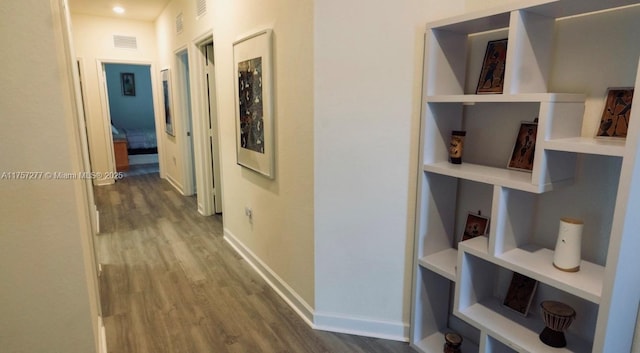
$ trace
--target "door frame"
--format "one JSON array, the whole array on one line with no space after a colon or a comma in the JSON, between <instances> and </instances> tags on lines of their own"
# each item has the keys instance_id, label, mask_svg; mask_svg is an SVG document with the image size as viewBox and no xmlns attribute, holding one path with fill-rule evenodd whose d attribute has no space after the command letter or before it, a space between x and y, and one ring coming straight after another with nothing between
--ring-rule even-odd
<instances>
[{"instance_id":1,"label":"door frame","mask_svg":"<svg viewBox=\"0 0 640 353\"><path fill-rule=\"evenodd\" d=\"M218 112L219 106L215 105L212 118L209 114L209 102L204 98L209 96L205 90L206 84L204 77L205 73L204 67L206 59L205 50L206 45L214 43L212 32L207 32L193 40L190 47L189 58L190 63L192 111L193 115L194 146L198 212L206 216L222 212L223 205L222 186L222 177L218 178L216 185L220 192L220 203L217 211L213 201L214 189L213 185L214 179L212 167L214 160L209 143L209 136L208 119L210 119L214 130L218 131ZM222 169L220 157L222 154L220 150L220 144L216 147L218 171ZM218 83L214 81L214 87Z\"/></svg>"},{"instance_id":2,"label":"door frame","mask_svg":"<svg viewBox=\"0 0 640 353\"><path fill-rule=\"evenodd\" d=\"M107 153L108 171L111 175L115 175L116 171L115 155L113 147L113 137L111 129L108 93L106 88L107 84L105 74L105 64L119 64L148 66L150 71L152 96L152 100L154 109L154 116L158 154L160 178L165 178L166 174L163 158L164 154L164 146L161 133L163 132L164 123L161 119L161 113L157 87L159 87L158 79L156 75L153 62L149 61L122 60L118 59L104 59L98 58L96 61L98 76L98 86L102 115L103 130ZM107 184L112 184L115 180L111 179Z\"/></svg>"},{"instance_id":3,"label":"door frame","mask_svg":"<svg viewBox=\"0 0 640 353\"><path fill-rule=\"evenodd\" d=\"M191 55L186 45L174 51L174 55L176 71L177 105L182 119L178 119L181 126L178 130L181 135L179 138L182 150L183 166L183 172L184 178L182 188L183 195L190 196L196 193L197 180L194 184L195 174L195 141L196 137L194 131L192 98L190 82L192 78L190 74L192 68L190 63ZM183 61L181 56L187 54L187 67L189 71L185 72ZM188 72L189 76L185 75Z\"/></svg>"}]
</instances>

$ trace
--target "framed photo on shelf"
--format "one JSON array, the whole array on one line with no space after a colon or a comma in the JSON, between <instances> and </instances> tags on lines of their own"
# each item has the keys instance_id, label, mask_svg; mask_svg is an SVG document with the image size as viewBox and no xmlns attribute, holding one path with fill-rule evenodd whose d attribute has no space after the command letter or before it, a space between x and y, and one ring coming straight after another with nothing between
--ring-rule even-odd
<instances>
[{"instance_id":1,"label":"framed photo on shelf","mask_svg":"<svg viewBox=\"0 0 640 353\"><path fill-rule=\"evenodd\" d=\"M463 234L460 241L463 241L480 236L487 234L489 227L489 218L481 215L480 212L476 213L469 212L466 220Z\"/></svg>"},{"instance_id":2,"label":"framed photo on shelf","mask_svg":"<svg viewBox=\"0 0 640 353\"><path fill-rule=\"evenodd\" d=\"M530 122L522 122L520 126L509 162L507 168L516 170L527 171L532 171L534 162L535 148L537 132L537 118L536 121Z\"/></svg>"},{"instance_id":3,"label":"framed photo on shelf","mask_svg":"<svg viewBox=\"0 0 640 353\"><path fill-rule=\"evenodd\" d=\"M134 73L122 73L120 74L121 80L122 92L124 96L134 96L136 95L135 84L135 78Z\"/></svg>"},{"instance_id":4,"label":"framed photo on shelf","mask_svg":"<svg viewBox=\"0 0 640 353\"><path fill-rule=\"evenodd\" d=\"M476 91L476 94L498 94L503 93L503 88L507 49L507 43L508 39L501 39L488 42L478 83Z\"/></svg>"},{"instance_id":5,"label":"framed photo on shelf","mask_svg":"<svg viewBox=\"0 0 640 353\"><path fill-rule=\"evenodd\" d=\"M504 300L503 305L525 316L527 315L536 290L538 285L538 281L516 272L514 272L507 292Z\"/></svg>"},{"instance_id":6,"label":"framed photo on shelf","mask_svg":"<svg viewBox=\"0 0 640 353\"><path fill-rule=\"evenodd\" d=\"M272 52L272 30L267 29L236 41L233 45L236 109L236 141L237 163L242 166L253 170L271 179L275 178L274 173L273 111L272 107L273 97Z\"/></svg>"},{"instance_id":7,"label":"framed photo on shelf","mask_svg":"<svg viewBox=\"0 0 640 353\"><path fill-rule=\"evenodd\" d=\"M174 129L172 119L172 113L171 90L171 85L170 74L169 69L161 70L162 89L163 99L163 103L165 118L165 130L168 135L174 136Z\"/></svg>"},{"instance_id":8,"label":"framed photo on shelf","mask_svg":"<svg viewBox=\"0 0 640 353\"><path fill-rule=\"evenodd\" d=\"M596 137L601 138L611 138L622 139L626 138L630 116L634 89L633 87L620 87L618 88L608 88L605 104Z\"/></svg>"}]
</instances>

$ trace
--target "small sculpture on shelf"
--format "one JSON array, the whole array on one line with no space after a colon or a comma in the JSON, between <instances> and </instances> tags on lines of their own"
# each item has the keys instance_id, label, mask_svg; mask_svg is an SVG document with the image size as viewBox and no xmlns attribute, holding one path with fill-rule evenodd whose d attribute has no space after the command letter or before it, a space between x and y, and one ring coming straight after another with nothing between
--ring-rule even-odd
<instances>
[{"instance_id":1,"label":"small sculpture on shelf","mask_svg":"<svg viewBox=\"0 0 640 353\"><path fill-rule=\"evenodd\" d=\"M446 334L445 335L445 343L443 351L443 353L462 353L461 348L460 348L463 340L462 336L456 333L451 332Z\"/></svg>"},{"instance_id":2,"label":"small sculpture on shelf","mask_svg":"<svg viewBox=\"0 0 640 353\"><path fill-rule=\"evenodd\" d=\"M580 220L565 217L560 219L560 222L556 246L554 254L553 265L558 269L567 272L576 272L580 270L581 256L581 241L583 226L583 222Z\"/></svg>"},{"instance_id":3,"label":"small sculpture on shelf","mask_svg":"<svg viewBox=\"0 0 640 353\"><path fill-rule=\"evenodd\" d=\"M543 320L546 326L544 330L540 333L539 337L542 342L549 346L557 348L561 348L567 345L566 339L564 333L569 327L575 318L576 314L575 310L566 304L555 301L543 301L541 304Z\"/></svg>"},{"instance_id":4,"label":"small sculpture on shelf","mask_svg":"<svg viewBox=\"0 0 640 353\"><path fill-rule=\"evenodd\" d=\"M464 138L467 131L455 130L451 134L451 138L449 148L449 152L450 162L453 164L461 164L462 160L463 146L464 142Z\"/></svg>"}]
</instances>

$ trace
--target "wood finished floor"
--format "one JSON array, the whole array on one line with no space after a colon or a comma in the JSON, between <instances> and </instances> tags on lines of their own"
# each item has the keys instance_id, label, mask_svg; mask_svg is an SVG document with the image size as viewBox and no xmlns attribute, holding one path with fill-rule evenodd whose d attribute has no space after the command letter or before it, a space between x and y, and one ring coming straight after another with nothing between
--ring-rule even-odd
<instances>
[{"instance_id":1,"label":"wood finished floor","mask_svg":"<svg viewBox=\"0 0 640 353\"><path fill-rule=\"evenodd\" d=\"M255 272L223 239L221 216L203 217L197 213L195 197L183 197L155 173L125 177L114 185L95 188L96 203L100 212L101 233L96 238L97 256L103 270L100 285L103 316L109 353L304 353L309 352L356 353L415 353L406 343L312 330Z\"/></svg>"}]
</instances>

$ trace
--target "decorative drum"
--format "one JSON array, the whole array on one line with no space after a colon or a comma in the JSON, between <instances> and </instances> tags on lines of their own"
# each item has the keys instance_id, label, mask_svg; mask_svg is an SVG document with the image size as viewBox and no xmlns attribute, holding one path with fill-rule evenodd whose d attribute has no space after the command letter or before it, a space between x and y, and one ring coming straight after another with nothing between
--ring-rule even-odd
<instances>
[{"instance_id":1,"label":"decorative drum","mask_svg":"<svg viewBox=\"0 0 640 353\"><path fill-rule=\"evenodd\" d=\"M563 303L555 301L543 301L541 304L543 320L546 326L544 330L540 333L539 337L542 342L552 347L560 348L566 346L566 341L564 333L569 327L575 318L576 314L575 310L569 306Z\"/></svg>"}]
</instances>

